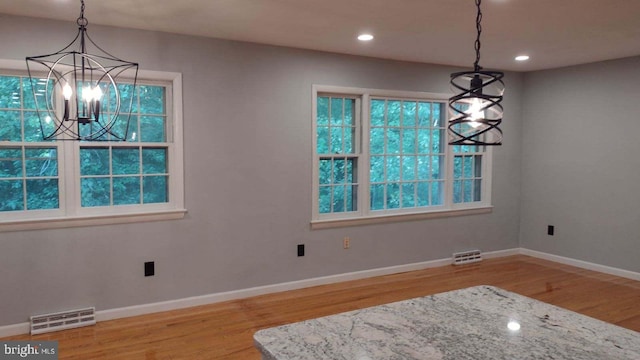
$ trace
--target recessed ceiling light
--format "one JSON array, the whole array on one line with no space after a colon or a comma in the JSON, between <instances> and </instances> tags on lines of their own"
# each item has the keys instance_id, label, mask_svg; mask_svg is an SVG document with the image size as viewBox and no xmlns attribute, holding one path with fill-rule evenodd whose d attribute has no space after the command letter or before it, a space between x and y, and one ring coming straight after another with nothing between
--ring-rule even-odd
<instances>
[{"instance_id":1,"label":"recessed ceiling light","mask_svg":"<svg viewBox=\"0 0 640 360\"><path fill-rule=\"evenodd\" d=\"M361 41L370 41L374 39L374 36L370 34L361 34L356 38Z\"/></svg>"},{"instance_id":2,"label":"recessed ceiling light","mask_svg":"<svg viewBox=\"0 0 640 360\"><path fill-rule=\"evenodd\" d=\"M530 57L527 55L518 55L520 56L516 56L515 59L517 61L525 61L529 60Z\"/></svg>"}]
</instances>

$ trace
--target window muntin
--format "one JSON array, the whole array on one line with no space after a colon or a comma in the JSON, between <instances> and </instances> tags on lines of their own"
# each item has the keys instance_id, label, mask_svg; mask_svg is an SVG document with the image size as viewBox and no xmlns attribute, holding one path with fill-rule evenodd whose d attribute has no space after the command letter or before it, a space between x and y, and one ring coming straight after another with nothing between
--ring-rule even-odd
<instances>
[{"instance_id":1,"label":"window muntin","mask_svg":"<svg viewBox=\"0 0 640 360\"><path fill-rule=\"evenodd\" d=\"M350 223L357 224L354 220L385 218L389 216L455 212L459 210L490 208L490 153L487 147L451 146L447 144L446 126L447 122L447 95L323 86L314 86L314 169L313 173L314 195L313 222L338 221L346 220ZM353 99L353 123L337 116L332 123L331 113L345 114L343 107L333 104L333 100ZM356 140L354 147L344 146L343 134L346 127ZM342 190L336 195L334 187Z\"/></svg>"},{"instance_id":2,"label":"window muntin","mask_svg":"<svg viewBox=\"0 0 640 360\"><path fill-rule=\"evenodd\" d=\"M0 126L0 223L16 224L33 220L47 219L38 226L60 220L82 218L106 218L112 216L122 219L123 214L139 215L152 214L176 211L183 213L182 177L181 170L181 141L174 143L174 136L181 137L180 113L174 109L174 84L180 85L179 74L148 73L166 80L139 81L134 94L132 84L120 84L126 96L134 96L134 103L127 142L43 141L40 121L37 115L29 78L20 70L0 71L0 123L7 126ZM107 148L111 156L106 168L106 175L99 176L82 164L82 158L87 157L86 152L95 147ZM137 156L135 164L127 163L126 169L121 170L118 165ZM110 105L105 100L104 111L109 113ZM102 195L93 200L87 200L95 194ZM120 114L122 125L127 114ZM11 229L18 229L20 225L9 225ZM49 126L45 117L43 127ZM177 214L165 218L177 218ZM82 223L75 221L72 226Z\"/></svg>"}]
</instances>

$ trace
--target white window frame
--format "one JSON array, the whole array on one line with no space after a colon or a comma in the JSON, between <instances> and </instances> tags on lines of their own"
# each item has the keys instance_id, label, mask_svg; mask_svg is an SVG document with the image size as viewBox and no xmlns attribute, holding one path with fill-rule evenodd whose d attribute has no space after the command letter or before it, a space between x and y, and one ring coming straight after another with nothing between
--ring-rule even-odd
<instances>
[{"instance_id":1,"label":"white window frame","mask_svg":"<svg viewBox=\"0 0 640 360\"><path fill-rule=\"evenodd\" d=\"M369 111L371 97L391 99L442 102L446 104L451 94L375 89L321 85L314 85L312 87L312 156L313 160L312 173L312 212L311 229L317 229L350 226L445 217L488 213L492 211L491 199L492 147L487 146L483 155L482 168L482 180L481 201L462 203L453 203L453 167L454 155L453 148L445 140L445 161L444 196L443 204L438 206L407 208L388 210L370 210L369 149L370 116ZM360 108L356 112L356 129L359 139L355 154L358 159L358 192L357 210L352 212L329 213L325 214L319 213L319 156L317 152L317 102L318 94L351 97L357 97ZM446 120L449 116L447 107L445 104Z\"/></svg>"},{"instance_id":2,"label":"white window frame","mask_svg":"<svg viewBox=\"0 0 640 360\"><path fill-rule=\"evenodd\" d=\"M119 145L139 147L159 145L156 143L146 143L138 142L126 143L114 142L82 143L75 141L31 142L1 142L7 146L39 146L56 147L58 154L58 168L60 201L58 209L8 212L0 212L0 232L27 230L89 226L180 219L187 213L184 204L183 110L182 105L182 77L181 73L138 70L138 84L147 85L169 85L167 95L167 115L169 122L167 129L167 142L162 144L167 146L168 182L169 201L165 203L134 205L124 205L100 207L80 207L80 170L78 165L80 148L89 144L99 146ZM0 74L26 76L26 66L24 61L0 60Z\"/></svg>"}]
</instances>

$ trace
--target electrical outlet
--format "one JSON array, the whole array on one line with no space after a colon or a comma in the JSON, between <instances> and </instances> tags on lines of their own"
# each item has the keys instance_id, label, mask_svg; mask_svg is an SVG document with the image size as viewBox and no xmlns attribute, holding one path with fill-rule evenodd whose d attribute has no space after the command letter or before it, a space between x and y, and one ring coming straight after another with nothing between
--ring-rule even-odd
<instances>
[{"instance_id":1,"label":"electrical outlet","mask_svg":"<svg viewBox=\"0 0 640 360\"><path fill-rule=\"evenodd\" d=\"M301 257L305 255L305 246L304 244L301 244L297 245L297 253L298 257Z\"/></svg>"},{"instance_id":2,"label":"electrical outlet","mask_svg":"<svg viewBox=\"0 0 640 360\"><path fill-rule=\"evenodd\" d=\"M553 236L555 231L554 226L552 225L548 225L547 233L549 236Z\"/></svg>"},{"instance_id":3,"label":"electrical outlet","mask_svg":"<svg viewBox=\"0 0 640 360\"><path fill-rule=\"evenodd\" d=\"M345 249L349 249L350 247L350 238L348 237L344 237L343 242L343 248Z\"/></svg>"},{"instance_id":4,"label":"electrical outlet","mask_svg":"<svg viewBox=\"0 0 640 360\"><path fill-rule=\"evenodd\" d=\"M144 275L145 277L154 276L155 274L155 269L154 262L152 261L150 262L145 262L144 265Z\"/></svg>"}]
</instances>

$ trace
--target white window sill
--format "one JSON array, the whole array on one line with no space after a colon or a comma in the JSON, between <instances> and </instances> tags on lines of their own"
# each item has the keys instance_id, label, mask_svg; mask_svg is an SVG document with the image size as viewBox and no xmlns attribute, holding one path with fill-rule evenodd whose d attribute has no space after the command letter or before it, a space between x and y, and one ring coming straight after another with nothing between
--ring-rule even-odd
<instances>
[{"instance_id":1,"label":"white window sill","mask_svg":"<svg viewBox=\"0 0 640 360\"><path fill-rule=\"evenodd\" d=\"M187 211L186 209L177 209L175 210L166 210L153 212L121 214L101 215L96 215L81 217L70 217L6 221L0 222L0 232L31 230L54 229L63 228L93 226L132 223L169 220L183 219Z\"/></svg>"},{"instance_id":2,"label":"white window sill","mask_svg":"<svg viewBox=\"0 0 640 360\"><path fill-rule=\"evenodd\" d=\"M311 221L311 230L343 227L376 224L380 224L396 222L411 221L452 217L458 216L473 215L491 213L494 208L491 206L462 209L436 211L419 213L389 214L382 215L344 219L318 220Z\"/></svg>"}]
</instances>

